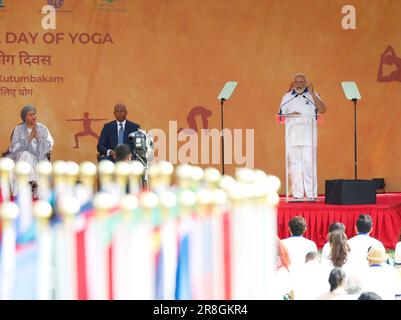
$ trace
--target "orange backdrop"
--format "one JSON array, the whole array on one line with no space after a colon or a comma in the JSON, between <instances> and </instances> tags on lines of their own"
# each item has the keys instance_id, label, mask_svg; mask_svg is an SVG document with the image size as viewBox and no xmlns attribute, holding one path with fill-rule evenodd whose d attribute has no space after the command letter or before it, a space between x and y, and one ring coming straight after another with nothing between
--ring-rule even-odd
<instances>
[{"instance_id":1,"label":"orange backdrop","mask_svg":"<svg viewBox=\"0 0 401 320\"><path fill-rule=\"evenodd\" d=\"M168 131L168 120L176 120L179 127L188 127L187 115L197 105L211 111L208 124L209 129L220 127L220 106L216 98L223 84L230 79L240 83L225 108L225 124L227 128L255 129L255 166L285 179L283 128L277 124L275 118L282 95L288 89L293 73L305 72L328 107L324 122L318 129L318 165L319 193L324 193L324 180L335 178L353 178L353 105L345 99L340 85L340 81L357 81L363 98L358 104L358 134L359 178L384 177L389 191L401 191L400 146L401 65L395 62L384 66L384 74L394 74L392 81L380 82L377 78L381 55L390 44L401 58L401 0L355 0L351 1L321 0L150 0L81 0L66 0L57 10L57 30L42 30L41 23L43 15L40 11L46 0L5 0L0 12L0 51L15 56L15 65L0 62L1 76L52 76L63 77L63 83L18 83L0 82L1 87L20 89L24 87L34 90L32 96L0 96L0 148L6 150L11 131L20 122L19 113L22 106L30 102L37 107L40 122L48 126L55 140L52 160L63 159L78 161L96 161L96 138L90 135L79 138L79 148L75 148L74 134L83 131L82 121L71 122L66 119L81 119L84 112L89 112L89 118L113 120L113 105L120 101L127 105L130 119L140 124L143 129L159 128ZM107 34L113 40L100 44L73 43L68 33L100 33L103 40ZM344 30L341 25L343 5L355 5L357 30ZM51 65L20 64L19 51L25 51L32 55L51 55ZM35 43L14 43L8 32L16 34L38 33ZM64 39L58 43L44 44L43 35L48 32L64 34ZM99 135L104 120L91 122L91 128ZM235 165L227 165L228 172L233 174ZM196 118L197 127L202 128L201 118Z\"/></svg>"}]
</instances>

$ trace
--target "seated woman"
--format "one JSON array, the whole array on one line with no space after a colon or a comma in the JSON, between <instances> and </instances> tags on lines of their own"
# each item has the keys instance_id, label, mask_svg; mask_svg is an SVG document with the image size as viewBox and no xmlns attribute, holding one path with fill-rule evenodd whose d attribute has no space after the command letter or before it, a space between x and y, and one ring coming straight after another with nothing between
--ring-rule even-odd
<instances>
[{"instance_id":1,"label":"seated woman","mask_svg":"<svg viewBox=\"0 0 401 320\"><path fill-rule=\"evenodd\" d=\"M23 122L15 128L13 132L8 156L15 161L23 160L31 164L31 171L29 175L28 182L32 185L32 189L36 192L37 186L37 175L35 169L36 165L39 161L46 160L48 161L47 155L53 147L54 141L47 127L37 121L36 108L30 105L26 105L21 111L21 118ZM11 186L14 197L17 193L17 186L15 177L12 177Z\"/></svg>"}]
</instances>

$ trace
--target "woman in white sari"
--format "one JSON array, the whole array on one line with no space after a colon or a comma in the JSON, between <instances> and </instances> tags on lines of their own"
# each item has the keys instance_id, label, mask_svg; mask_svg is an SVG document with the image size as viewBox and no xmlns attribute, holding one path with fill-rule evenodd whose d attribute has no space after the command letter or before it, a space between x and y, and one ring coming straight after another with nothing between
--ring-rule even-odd
<instances>
[{"instance_id":1,"label":"woman in white sari","mask_svg":"<svg viewBox=\"0 0 401 320\"><path fill-rule=\"evenodd\" d=\"M15 161L23 160L31 164L31 171L28 180L32 187L33 191L37 192L37 175L35 169L36 165L39 161L46 160L48 161L47 155L52 149L54 141L47 127L37 121L36 110L34 106L28 105L21 110L21 119L24 121L14 129L12 136L8 157L12 158ZM18 193L16 179L12 177L11 186L14 197Z\"/></svg>"}]
</instances>

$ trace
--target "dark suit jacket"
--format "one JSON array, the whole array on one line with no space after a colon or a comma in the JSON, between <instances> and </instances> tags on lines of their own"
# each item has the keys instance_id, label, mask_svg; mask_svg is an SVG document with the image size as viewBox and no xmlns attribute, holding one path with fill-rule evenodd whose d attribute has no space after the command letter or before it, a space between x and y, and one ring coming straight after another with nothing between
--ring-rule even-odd
<instances>
[{"instance_id":1,"label":"dark suit jacket","mask_svg":"<svg viewBox=\"0 0 401 320\"><path fill-rule=\"evenodd\" d=\"M105 124L101 132L98 143L97 148L98 152L103 155L106 155L108 150L114 150L118 143L117 126L117 121L115 120ZM128 145L128 135L133 132L138 130L141 127L137 124L128 120L126 120L124 135L124 143Z\"/></svg>"}]
</instances>

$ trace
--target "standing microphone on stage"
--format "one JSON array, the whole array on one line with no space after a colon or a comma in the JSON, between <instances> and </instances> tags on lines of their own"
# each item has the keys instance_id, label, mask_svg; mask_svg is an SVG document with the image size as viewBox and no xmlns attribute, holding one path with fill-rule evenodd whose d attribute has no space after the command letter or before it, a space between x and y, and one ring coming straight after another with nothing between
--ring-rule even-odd
<instances>
[{"instance_id":1,"label":"standing microphone on stage","mask_svg":"<svg viewBox=\"0 0 401 320\"><path fill-rule=\"evenodd\" d=\"M315 106L315 115L317 121L317 119L318 109L315 103L304 94L301 96L310 102Z\"/></svg>"},{"instance_id":2,"label":"standing microphone on stage","mask_svg":"<svg viewBox=\"0 0 401 320\"><path fill-rule=\"evenodd\" d=\"M311 100L304 94L301 96L310 102L317 108L315 103L313 103L315 102Z\"/></svg>"},{"instance_id":3,"label":"standing microphone on stage","mask_svg":"<svg viewBox=\"0 0 401 320\"><path fill-rule=\"evenodd\" d=\"M278 115L279 119L280 124L281 123L282 115L283 115L282 112L282 107L284 106L299 96L298 92L297 94L296 92L295 96L290 99L284 103L280 106Z\"/></svg>"}]
</instances>

